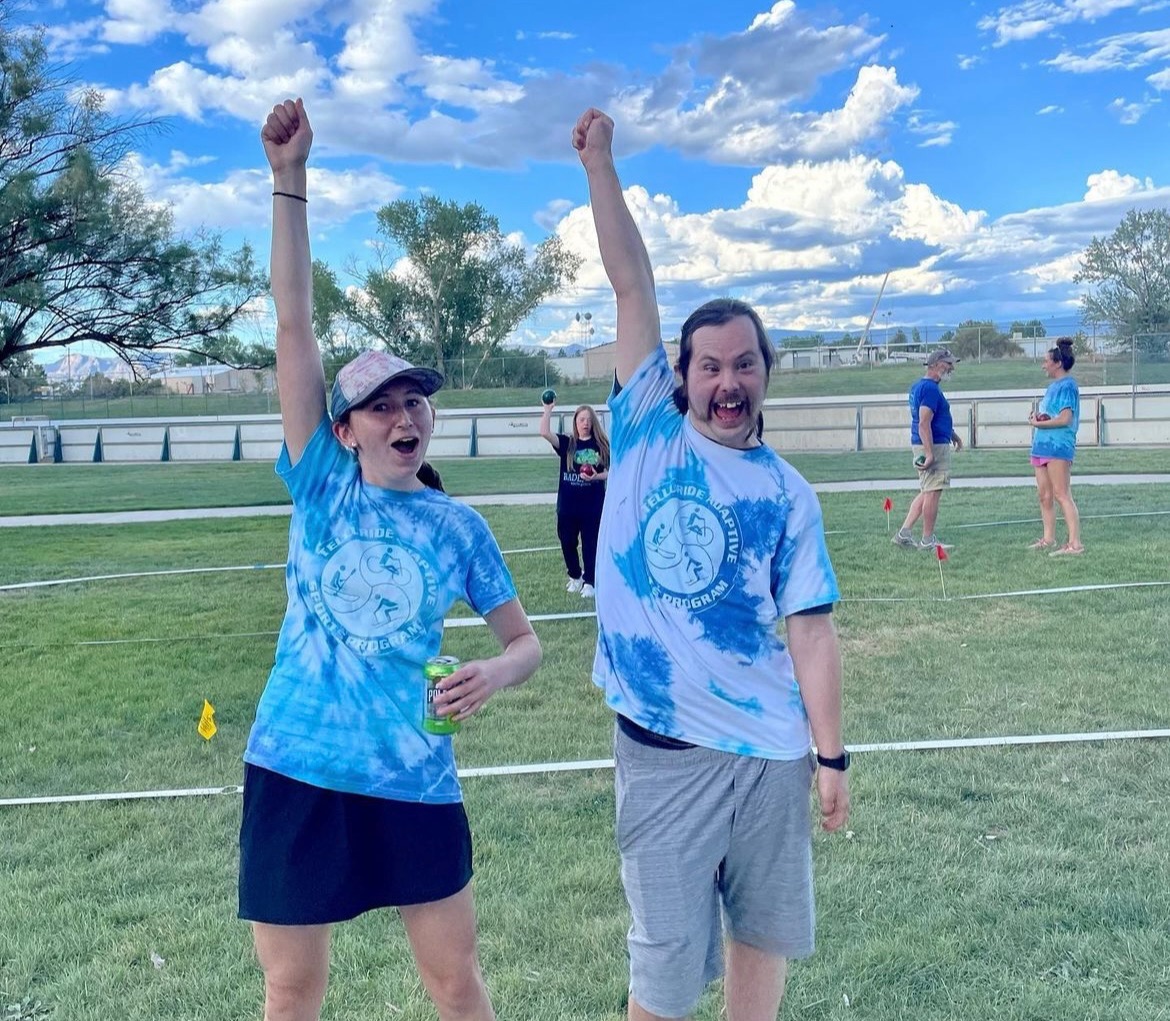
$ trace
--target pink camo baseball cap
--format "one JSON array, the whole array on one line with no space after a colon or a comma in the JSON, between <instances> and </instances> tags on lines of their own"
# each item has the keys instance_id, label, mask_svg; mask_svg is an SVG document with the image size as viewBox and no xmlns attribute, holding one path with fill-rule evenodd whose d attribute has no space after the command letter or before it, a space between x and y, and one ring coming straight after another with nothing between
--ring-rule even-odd
<instances>
[{"instance_id":1,"label":"pink camo baseball cap","mask_svg":"<svg viewBox=\"0 0 1170 1021\"><path fill-rule=\"evenodd\" d=\"M337 375L332 390L330 406L331 418L336 421L368 401L392 381L407 380L414 382L425 396L430 396L443 387L445 380L443 374L431 368L418 367L391 353L377 350L367 350L344 365Z\"/></svg>"}]
</instances>

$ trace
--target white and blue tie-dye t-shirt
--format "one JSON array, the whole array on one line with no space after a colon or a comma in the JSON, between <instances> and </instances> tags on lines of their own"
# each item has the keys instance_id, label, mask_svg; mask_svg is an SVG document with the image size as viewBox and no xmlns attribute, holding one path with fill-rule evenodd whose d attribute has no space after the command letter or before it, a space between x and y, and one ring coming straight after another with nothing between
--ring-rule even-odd
<instances>
[{"instance_id":1,"label":"white and blue tie-dye t-shirt","mask_svg":"<svg viewBox=\"0 0 1170 1021\"><path fill-rule=\"evenodd\" d=\"M721 445L700 434L672 402L673 376L661 346L611 399L613 459L602 520L596 582L599 637L592 677L614 710L652 732L714 749L779 760L798 759L810 750L809 726L788 649L777 631L782 617L835 602L840 596L825 545L820 505L809 484L766 445L741 451Z\"/></svg>"},{"instance_id":2,"label":"white and blue tie-dye t-shirt","mask_svg":"<svg viewBox=\"0 0 1170 1021\"><path fill-rule=\"evenodd\" d=\"M1064 409L1071 409L1072 417L1069 425L1047 428L1034 428L1031 456L1073 461L1075 456L1077 432L1079 425L1079 389L1074 377L1066 376L1049 384L1037 410L1055 419Z\"/></svg>"},{"instance_id":3,"label":"white and blue tie-dye t-shirt","mask_svg":"<svg viewBox=\"0 0 1170 1021\"><path fill-rule=\"evenodd\" d=\"M414 802L450 803L461 799L450 737L431 735L421 728L425 702L424 662L440 652L443 617L457 599L484 615L515 597L515 589L494 537L479 513L432 489L398 493L364 484L355 460L333 437L328 420L322 421L295 467L284 449L276 465L294 500L286 578L288 606L277 644L275 662L261 699L244 758L248 762L322 788Z\"/></svg>"}]
</instances>

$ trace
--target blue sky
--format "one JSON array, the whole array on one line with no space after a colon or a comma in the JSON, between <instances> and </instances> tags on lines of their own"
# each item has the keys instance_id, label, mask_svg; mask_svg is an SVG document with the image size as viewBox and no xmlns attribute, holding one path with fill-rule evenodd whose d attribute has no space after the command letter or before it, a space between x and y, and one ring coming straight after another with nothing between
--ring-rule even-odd
<instances>
[{"instance_id":1,"label":"blue sky","mask_svg":"<svg viewBox=\"0 0 1170 1021\"><path fill-rule=\"evenodd\" d=\"M1170 0L1031 0L1003 5L940 0L823 3L662 0L557 4L527 0L41 0L34 18L47 26L52 53L80 83L95 86L117 116L161 116L166 129L144 139L127 164L149 197L172 205L180 228L213 227L266 253L270 184L256 134L274 101L302 94L316 133L310 180L314 254L339 269L369 259L374 210L389 200L427 193L481 204L530 245L554 230L586 260L574 287L550 301L517 334L525 342L579 340L573 314L591 310L599 340L612 334L613 304L597 259L583 176L567 138L580 110L595 105L614 116L620 173L655 265L666 333L673 333L696 303L724 293L754 302L771 328L859 331L888 272L878 325L946 325L968 318L1038 318L1065 332L1076 325L1078 256L1092 236L1111 233L1128 209L1170 206Z\"/></svg>"}]
</instances>

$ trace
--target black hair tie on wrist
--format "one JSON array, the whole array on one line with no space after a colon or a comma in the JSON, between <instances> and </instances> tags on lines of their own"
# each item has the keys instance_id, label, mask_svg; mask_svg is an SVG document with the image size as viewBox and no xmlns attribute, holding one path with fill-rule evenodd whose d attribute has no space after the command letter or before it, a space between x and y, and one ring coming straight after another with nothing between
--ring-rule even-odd
<instances>
[{"instance_id":1,"label":"black hair tie on wrist","mask_svg":"<svg viewBox=\"0 0 1170 1021\"><path fill-rule=\"evenodd\" d=\"M273 191L271 195L276 196L287 197L301 202L307 204L308 200L306 197L283 191Z\"/></svg>"}]
</instances>

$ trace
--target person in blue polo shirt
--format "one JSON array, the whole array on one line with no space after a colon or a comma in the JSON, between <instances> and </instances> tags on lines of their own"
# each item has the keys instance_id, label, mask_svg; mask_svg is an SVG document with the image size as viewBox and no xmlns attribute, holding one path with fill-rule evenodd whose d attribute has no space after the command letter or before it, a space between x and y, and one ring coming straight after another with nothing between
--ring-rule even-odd
<instances>
[{"instance_id":1,"label":"person in blue polo shirt","mask_svg":"<svg viewBox=\"0 0 1170 1021\"><path fill-rule=\"evenodd\" d=\"M940 385L951 376L958 359L945 347L932 352L927 358L924 376L913 384L909 392L910 436L914 466L919 476L920 492L911 503L905 520L892 539L893 544L907 548L928 550L952 548L951 544L941 542L934 533L942 491L950 486L951 448L962 450L962 441L954 428L949 404ZM912 529L921 517L922 523L922 538L916 541Z\"/></svg>"}]
</instances>

